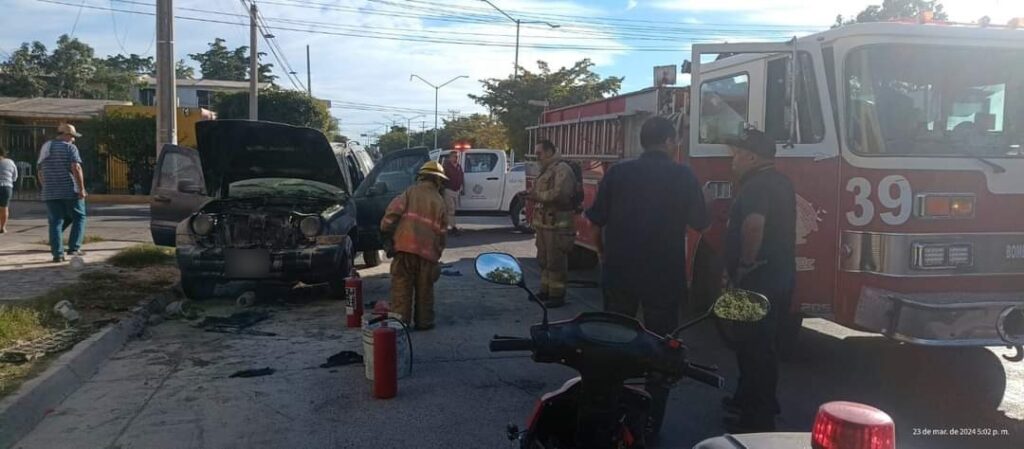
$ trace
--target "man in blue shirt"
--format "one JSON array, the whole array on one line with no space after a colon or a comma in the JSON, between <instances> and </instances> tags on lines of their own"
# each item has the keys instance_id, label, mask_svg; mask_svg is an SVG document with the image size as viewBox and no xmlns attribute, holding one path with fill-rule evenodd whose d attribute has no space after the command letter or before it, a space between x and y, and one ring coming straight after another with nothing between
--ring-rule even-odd
<instances>
[{"instance_id":1,"label":"man in blue shirt","mask_svg":"<svg viewBox=\"0 0 1024 449\"><path fill-rule=\"evenodd\" d=\"M86 215L84 176L81 166L82 162L78 149L74 144L75 138L82 137L71 124L61 124L58 128L58 136L53 140L46 142L40 152L38 163L38 174L42 189L41 196L47 206L49 230L49 239L54 262L64 262L64 253L62 233L65 220L70 219L72 223L67 252L70 255L85 255L81 250L84 238Z\"/></svg>"},{"instance_id":2,"label":"man in blue shirt","mask_svg":"<svg viewBox=\"0 0 1024 449\"><path fill-rule=\"evenodd\" d=\"M697 179L689 168L673 161L670 154L676 149L676 131L672 122L663 117L654 117L643 123L640 139L644 152L639 158L613 165L602 179L593 205L586 212L586 217L601 230L602 238L598 245L602 258L602 282L605 310L635 317L641 304L644 312L643 321L648 329L660 335L673 331L678 325L681 307L687 301L686 256L686 229L703 230L709 223L704 198ZM669 390L649 383L648 390L652 395L651 420L655 436L660 429Z\"/></svg>"}]
</instances>

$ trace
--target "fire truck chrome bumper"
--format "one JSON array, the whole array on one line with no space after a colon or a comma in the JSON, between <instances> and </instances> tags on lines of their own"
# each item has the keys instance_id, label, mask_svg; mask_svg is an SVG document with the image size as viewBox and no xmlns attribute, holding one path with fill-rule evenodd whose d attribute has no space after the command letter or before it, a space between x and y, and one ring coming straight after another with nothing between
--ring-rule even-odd
<instances>
[{"instance_id":1,"label":"fire truck chrome bumper","mask_svg":"<svg viewBox=\"0 0 1024 449\"><path fill-rule=\"evenodd\" d=\"M1024 345L1024 292L988 293L939 293L905 294L867 287L862 290L855 317L855 323L863 328L880 333L896 340L915 344L935 346L989 346Z\"/></svg>"}]
</instances>

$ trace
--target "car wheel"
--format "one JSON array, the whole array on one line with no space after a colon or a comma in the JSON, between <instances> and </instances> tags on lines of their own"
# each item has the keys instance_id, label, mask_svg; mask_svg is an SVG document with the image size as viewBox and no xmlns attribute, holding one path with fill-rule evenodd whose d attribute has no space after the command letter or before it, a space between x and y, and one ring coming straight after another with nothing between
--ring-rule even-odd
<instances>
[{"instance_id":1,"label":"car wheel","mask_svg":"<svg viewBox=\"0 0 1024 449\"><path fill-rule=\"evenodd\" d=\"M195 276L183 275L181 278L181 287L186 297L193 300L199 300L212 297L218 283L214 280L209 278L204 278Z\"/></svg>"},{"instance_id":2,"label":"car wheel","mask_svg":"<svg viewBox=\"0 0 1024 449\"><path fill-rule=\"evenodd\" d=\"M371 250L369 251L363 251L363 258L364 262L367 267L375 267L381 264L380 250Z\"/></svg>"},{"instance_id":3,"label":"car wheel","mask_svg":"<svg viewBox=\"0 0 1024 449\"><path fill-rule=\"evenodd\" d=\"M534 233L526 214L525 200L523 196L519 196L514 199L510 208L510 216L512 224L516 230L526 233Z\"/></svg>"}]
</instances>

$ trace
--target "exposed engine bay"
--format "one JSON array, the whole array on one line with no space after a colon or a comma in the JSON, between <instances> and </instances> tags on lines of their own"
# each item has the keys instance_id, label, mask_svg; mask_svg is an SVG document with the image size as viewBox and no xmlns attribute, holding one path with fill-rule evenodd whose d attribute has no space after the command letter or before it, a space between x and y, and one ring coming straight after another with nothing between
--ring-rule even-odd
<instances>
[{"instance_id":1,"label":"exposed engine bay","mask_svg":"<svg viewBox=\"0 0 1024 449\"><path fill-rule=\"evenodd\" d=\"M324 231L326 225L321 218L322 213L333 206L338 207L336 201L325 199L277 197L258 197L260 198L228 199L211 202L193 219L192 229L200 246L230 248L254 248L277 249L310 247L314 245L317 235ZM203 226L211 226L210 230L204 233ZM211 224L206 224L206 220L212 220ZM303 226L304 219L306 224L305 230Z\"/></svg>"}]
</instances>

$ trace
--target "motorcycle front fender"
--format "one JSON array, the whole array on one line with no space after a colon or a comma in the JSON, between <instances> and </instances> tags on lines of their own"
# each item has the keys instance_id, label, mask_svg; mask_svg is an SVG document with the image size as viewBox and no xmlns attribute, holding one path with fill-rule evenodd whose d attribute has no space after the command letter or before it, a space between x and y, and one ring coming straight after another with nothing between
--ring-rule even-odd
<instances>
[{"instance_id":1,"label":"motorcycle front fender","mask_svg":"<svg viewBox=\"0 0 1024 449\"><path fill-rule=\"evenodd\" d=\"M581 377L576 377L565 382L561 388L543 395L536 405L527 423L527 427L519 439L521 449L556 448L575 448L576 428L580 404L579 399L581 392ZM618 398L619 407L627 411L628 428L632 439L642 444L644 440L643 429L649 410L651 398L647 392L640 388L632 386L622 386Z\"/></svg>"}]
</instances>

